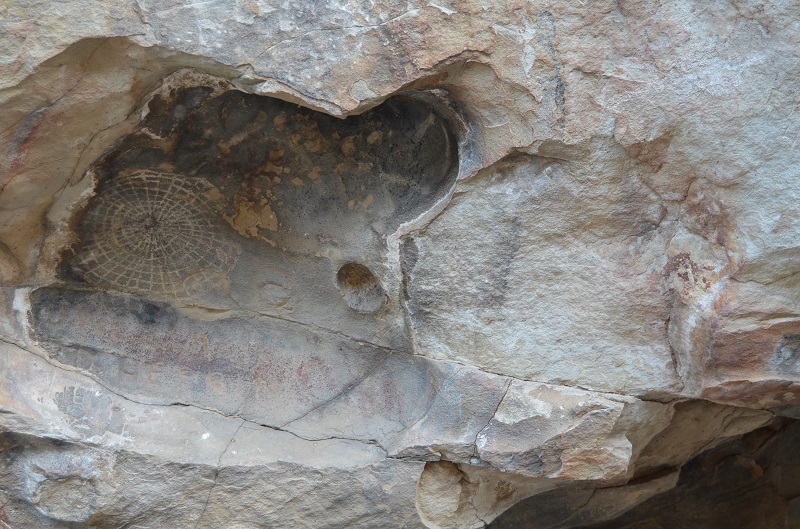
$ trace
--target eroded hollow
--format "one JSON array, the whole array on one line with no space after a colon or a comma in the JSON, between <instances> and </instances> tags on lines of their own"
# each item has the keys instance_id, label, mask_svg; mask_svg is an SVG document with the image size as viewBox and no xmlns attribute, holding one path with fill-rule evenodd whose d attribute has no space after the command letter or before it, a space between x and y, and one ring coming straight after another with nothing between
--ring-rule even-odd
<instances>
[{"instance_id":1,"label":"eroded hollow","mask_svg":"<svg viewBox=\"0 0 800 529\"><path fill-rule=\"evenodd\" d=\"M88 168L94 192L71 218L70 242L61 255L58 282L30 293L33 330L38 342L57 360L86 369L117 391L236 413L262 424L288 424L319 408L347 388L354 395L363 392L366 412L398 429L414 422L431 397L427 369L411 355L386 356L385 350L412 351L400 298L400 270L390 267L388 238L405 224L437 206L454 185L458 166L457 136L448 106L431 94L415 93L393 98L363 114L340 119L276 99L244 93L221 81L175 76L147 102L141 123ZM327 437L341 422L325 424L309 416L313 436ZM403 381L394 380L397 370L408 374Z\"/></svg>"},{"instance_id":2,"label":"eroded hollow","mask_svg":"<svg viewBox=\"0 0 800 529\"><path fill-rule=\"evenodd\" d=\"M386 304L387 298L386 293L373 273L366 266L356 263L347 263L340 268L337 274L336 281L343 298L350 308L358 312L367 313L373 313L378 311Z\"/></svg>"},{"instance_id":3,"label":"eroded hollow","mask_svg":"<svg viewBox=\"0 0 800 529\"><path fill-rule=\"evenodd\" d=\"M147 113L140 126L89 168L98 184L95 195L74 222L78 241L64 254L61 279L87 283L97 288L168 299L185 299L209 291L229 291L239 304L251 308L276 297L256 295L250 280L258 276L271 292L282 291L281 300L299 301L298 290L331 282L324 267L306 265L326 260L326 256L345 256L375 271L386 261L386 237L400 225L430 209L453 185L457 168L457 141L449 111L435 106L430 95L417 93L395 97L366 113L342 120L276 99L244 93L220 82L192 85L187 80L173 79L147 103ZM362 313L373 313L378 303L361 299L353 308ZM336 289L330 284L326 304L335 304ZM320 305L320 295L315 295L312 303Z\"/></svg>"}]
</instances>

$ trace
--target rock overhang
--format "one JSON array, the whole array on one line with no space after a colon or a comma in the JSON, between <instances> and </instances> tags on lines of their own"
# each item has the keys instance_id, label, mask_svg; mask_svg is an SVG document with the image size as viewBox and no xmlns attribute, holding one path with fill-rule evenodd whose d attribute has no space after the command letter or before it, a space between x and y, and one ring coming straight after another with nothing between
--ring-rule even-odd
<instances>
[{"instance_id":1,"label":"rock overhang","mask_svg":"<svg viewBox=\"0 0 800 529\"><path fill-rule=\"evenodd\" d=\"M269 467L273 458L299 458L293 472L339 465L346 458L373 475L382 465L420 487L418 497L397 511L421 513L425 524L462 526L470 515L477 525L521 498L554 486L554 478L599 480L599 486L625 480L643 453L649 468L678 467L691 453L653 455L659 433L680 426L682 416L726 417L736 409L703 405L692 414L669 400L701 397L745 407L788 409L796 402L792 347L797 311L791 303L791 249L759 247L735 218L750 218L753 210L722 173L743 179L730 159L717 164L713 174L690 178L681 167L697 156L675 119L629 119L643 93L614 86L605 104L617 108L613 136L599 130L577 141L568 137L571 109L581 97L557 13L544 11L526 18L512 39L499 18L493 30L496 43L525 38L534 81L524 81L511 65L493 60L484 34L456 55L447 47L409 78L345 72L305 79L284 75L261 81L265 63L236 71L233 52L192 49L190 38L133 37L158 45L145 50L125 40L79 42L28 79L29 100L9 98L24 119L14 133L5 197L3 271L10 317L3 325L7 339L49 360L31 373L79 373L80 382L40 389L42 404L17 409L21 430L44 431L31 416L48 416L65 437L89 446L121 443L145 454L156 449L157 410L171 416L176 409L225 422L225 427L181 430L193 448L180 452L191 459L204 440L225 438L210 457L192 460L211 469L212 485L200 518L215 515L212 494L236 490L235 467L248 464L266 476L287 475ZM192 181L204 160L164 156L157 147L139 151L142 168L124 161L104 175L95 163L113 145L137 148L172 137L166 114L191 119L191 105L164 106L137 113L152 88L186 65L202 71L193 86L230 102L255 90L337 114L367 115L397 91L438 89L423 104L450 99L456 109L457 165L451 163L446 183L419 210L405 203L411 222L392 221L391 192L353 197L352 211L371 211L381 220L357 228L335 215L312 227L326 234L315 241L302 222L290 226L293 237L275 238L281 217L272 199L296 204L314 194L312 177L299 185L278 175L281 147L251 154L236 134L185 135L202 148L228 152L227 173L246 173L254 159L271 180L244 190L207 173ZM123 214L114 226L134 225L109 253L129 251L133 240L149 240L149 252L174 235L182 217L208 228L187 237L209 249L189 264L211 272L166 274L163 292L152 292L154 272L103 273L87 232L104 228L98 212L110 211L126 177L137 200L159 197L172 205L173 220L143 215L138 227ZM365 38L373 31L427 31L413 22L454 14L431 7L395 14L380 23L355 24L349 32ZM709 426L707 440L741 433L769 421L769 411ZM325 277L314 290L298 281L289 288L272 276L254 288L240 287L267 268L286 276ZM72 517L52 501L60 488L48 485L26 499L50 517ZM473 502L456 501L453 513L431 511L430 501L446 482ZM152 427L123 438L125 419L112 407L138 408L128 397L143 402L136 419ZM6 354L17 380L35 359L9 345ZM336 357L340 372L315 360L298 366L298 351ZM340 154L386 140L368 135L337 147ZM310 65L324 55L318 47L285 55ZM259 128L257 111L232 126L247 136ZM269 366L259 369L261 343L280 343ZM265 53L277 70L284 58L271 56L291 41L278 39ZM252 394L231 392L246 380L261 382ZM129 345L120 347L106 330L118 326ZM44 108L35 101L50 88L56 96ZM201 338L232 323L227 338ZM129 141L150 117L153 126L137 141ZM291 304L301 290L310 290L301 310ZM57 145L65 137L76 137L74 153ZM209 382L195 375L199 366L218 375ZM57 475L58 483L85 483L86 478ZM296 385L312 388L298 408ZM769 272L765 259L774 254L781 270ZM778 239L790 231L786 219L776 224ZM628 5L621 14L634 20L643 15ZM255 247L281 249L264 259ZM776 185L773 181L755 189L759 196ZM276 177L289 191L275 195ZM102 307L111 317L97 317L92 307ZM209 230L226 234L207 243ZM105 97L92 83L120 96ZM341 450L349 456L314 456ZM502 158L515 148L530 151ZM493 496L486 487L510 492Z\"/></svg>"}]
</instances>

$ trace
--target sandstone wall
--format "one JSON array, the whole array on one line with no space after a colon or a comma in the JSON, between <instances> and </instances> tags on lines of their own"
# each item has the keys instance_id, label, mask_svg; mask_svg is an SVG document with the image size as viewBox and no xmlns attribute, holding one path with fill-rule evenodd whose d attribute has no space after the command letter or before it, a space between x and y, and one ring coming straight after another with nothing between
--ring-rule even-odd
<instances>
[{"instance_id":1,"label":"sandstone wall","mask_svg":"<svg viewBox=\"0 0 800 529\"><path fill-rule=\"evenodd\" d=\"M762 427L773 433L800 416L800 59L800 8L787 1L661 2L657 0L492 2L134 0L45 2L17 0L0 4L0 450L0 523L10 528L484 527L519 502L496 527L574 527L598 523L638 523L640 509L669 503L665 492L703 489L697 455L720 444L746 450L739 437ZM797 523L796 490L776 480L783 515L762 525ZM776 469L798 462L781 448Z\"/></svg>"}]
</instances>

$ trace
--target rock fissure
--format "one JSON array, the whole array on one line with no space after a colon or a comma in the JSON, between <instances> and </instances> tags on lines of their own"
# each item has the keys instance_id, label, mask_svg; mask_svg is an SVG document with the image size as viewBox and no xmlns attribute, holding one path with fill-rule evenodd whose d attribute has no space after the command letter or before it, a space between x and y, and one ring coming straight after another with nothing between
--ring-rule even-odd
<instances>
[{"instance_id":1,"label":"rock fissure","mask_svg":"<svg viewBox=\"0 0 800 529\"><path fill-rule=\"evenodd\" d=\"M196 528L202 519L203 520L213 493L215 487L216 487L223 458L228 451L245 422L247 422L243 419L219 456L214 471L213 481L209 489L209 491L202 509L195 525Z\"/></svg>"},{"instance_id":2,"label":"rock fissure","mask_svg":"<svg viewBox=\"0 0 800 529\"><path fill-rule=\"evenodd\" d=\"M293 423L298 422L302 420L311 414L320 410L332 403L348 395L366 380L376 373L377 370L383 366L383 361L374 362L373 367L363 375L351 382L338 393L310 409L298 417L291 420L281 425L280 428L285 428Z\"/></svg>"},{"instance_id":3,"label":"rock fissure","mask_svg":"<svg viewBox=\"0 0 800 529\"><path fill-rule=\"evenodd\" d=\"M476 433L475 438L473 442L473 457L479 457L478 442L478 438L489 426L493 419L494 420L508 393L510 387L512 383L512 380L508 380L505 385L501 396L496 406L489 419L483 427Z\"/></svg>"},{"instance_id":4,"label":"rock fissure","mask_svg":"<svg viewBox=\"0 0 800 529\"><path fill-rule=\"evenodd\" d=\"M0 527L193 527L197 529L301 526L317 529L524 527L612 529L639 526L780 529L796 523L800 334L796 174L799 73L791 48L800 8L789 3L660 3L649 0L623 1L610 8L560 2L481 6L474 2L318 2L313 5L205 0L178 6L162 2L65 3L56 9L26 0L0 8L5 32L0 39L0 302L2 434L0 438Z\"/></svg>"},{"instance_id":5,"label":"rock fissure","mask_svg":"<svg viewBox=\"0 0 800 529\"><path fill-rule=\"evenodd\" d=\"M32 352L4 339L0 338L0 343L4 343L32 355L48 364L55 369L77 374L86 377L106 391L125 401L145 406L158 407L187 407L218 415L225 418L238 419L246 423L259 427L290 434L305 441L321 441L333 439L337 439L379 446L376 442L353 438L337 437L333 436L325 438L307 438L291 431L283 429L283 425L276 425L263 424L236 414L227 414L219 410L205 407L190 403L178 402L163 403L137 400L127 395L119 393L88 372L81 369L55 363L50 359Z\"/></svg>"},{"instance_id":6,"label":"rock fissure","mask_svg":"<svg viewBox=\"0 0 800 529\"><path fill-rule=\"evenodd\" d=\"M628 397L632 395L610 391L594 389L577 384L573 386L561 383L518 377L502 372L488 370L484 367L470 364L451 358L445 360L432 357L423 353L407 350L396 349L372 342L367 341L332 330L305 322L269 314L256 312L257 316L284 321L311 328L318 332L329 333L357 343L370 346L384 351L388 354L403 355L413 355L424 359L429 362L456 365L475 369L487 374L507 379L516 380L538 384L544 384L569 388L573 388L592 393L603 395L612 395L618 397ZM660 399L650 398L645 396L635 395L634 397L642 401L651 402L667 403L680 397ZM239 310L244 313L254 313L240 308Z\"/></svg>"}]
</instances>

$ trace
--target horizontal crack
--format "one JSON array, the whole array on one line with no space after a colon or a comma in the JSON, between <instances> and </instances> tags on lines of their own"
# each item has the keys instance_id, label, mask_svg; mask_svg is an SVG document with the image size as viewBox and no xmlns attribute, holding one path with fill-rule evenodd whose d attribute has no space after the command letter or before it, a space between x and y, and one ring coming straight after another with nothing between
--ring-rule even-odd
<instances>
[{"instance_id":1,"label":"horizontal crack","mask_svg":"<svg viewBox=\"0 0 800 529\"><path fill-rule=\"evenodd\" d=\"M576 385L572 386L564 384L544 381L515 376L505 373L490 370L483 367L465 363L454 359L440 359L430 357L412 350L402 350L379 344L355 337L330 329L310 323L252 310L243 307L237 303L237 307L230 310L234 316L243 315L255 316L289 323L310 329L315 332L331 335L361 345L375 348L388 353L393 354L413 356L431 362L454 366L460 366L477 370L486 374L506 379L518 380L518 381L579 390L595 395L615 396L621 398L635 398L642 401L649 402L667 403L682 397L676 395L671 399L656 399L604 390L598 390ZM211 308L199 306L195 308Z\"/></svg>"},{"instance_id":2,"label":"horizontal crack","mask_svg":"<svg viewBox=\"0 0 800 529\"><path fill-rule=\"evenodd\" d=\"M455 365L475 369L489 375L525 382L572 389L576 389L597 395L609 395L624 398L632 397L642 401L649 402L667 403L675 399L667 399L661 400L645 398L641 396L621 393L605 390L598 390L576 385L572 386L564 384L543 381L520 377L500 372L489 370L483 367L465 363L454 359L441 359L430 357L412 350L397 349L358 338L321 326L272 314L251 310L240 306L230 311L235 315L241 314L252 315L275 320L282 321L311 329L316 332L333 335L345 340L384 351L391 354L399 354L417 357L429 362L434 362L449 365Z\"/></svg>"},{"instance_id":3,"label":"horizontal crack","mask_svg":"<svg viewBox=\"0 0 800 529\"><path fill-rule=\"evenodd\" d=\"M93 374L76 368L60 365L51 359L32 352L0 337L0 343L4 343L34 356L42 360L55 369L87 377L110 393L123 400L140 405L166 408L175 407L188 407L214 414L227 418L240 420L260 428L286 433L304 441L317 442L332 440L338 440L351 441L378 447L385 452L385 450L377 441L333 436L324 438L310 438L299 435L291 431L282 429L281 427L257 422L237 414L228 414L218 410L194 404L179 402L161 403L140 401L118 392L96 378Z\"/></svg>"}]
</instances>

